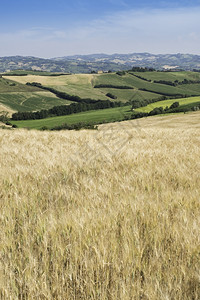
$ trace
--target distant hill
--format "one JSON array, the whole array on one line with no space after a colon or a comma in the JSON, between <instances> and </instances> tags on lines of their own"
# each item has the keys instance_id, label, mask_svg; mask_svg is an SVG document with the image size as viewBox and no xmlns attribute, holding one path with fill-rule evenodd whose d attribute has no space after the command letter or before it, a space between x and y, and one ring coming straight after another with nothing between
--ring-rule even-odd
<instances>
[{"instance_id":1,"label":"distant hill","mask_svg":"<svg viewBox=\"0 0 200 300\"><path fill-rule=\"evenodd\" d=\"M27 56L18 56L0 57L0 72L6 72L12 70L17 70L21 69L26 70L32 70L52 72L73 73L89 73L93 71L97 72L100 71L118 71L130 69L134 66L147 67L152 67L156 69L163 70L173 69L174 70L180 69L189 70L195 69L200 70L200 55L184 54L156 54L158 55L147 53L134 53L130 54L114 54L110 55L104 54L79 55L59 57L50 59L39 58Z\"/></svg>"}]
</instances>

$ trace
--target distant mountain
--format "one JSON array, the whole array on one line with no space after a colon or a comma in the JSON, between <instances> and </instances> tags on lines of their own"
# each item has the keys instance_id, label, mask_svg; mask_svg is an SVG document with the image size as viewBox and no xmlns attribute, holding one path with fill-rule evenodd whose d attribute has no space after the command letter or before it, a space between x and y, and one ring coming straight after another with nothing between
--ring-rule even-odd
<instances>
[{"instance_id":1,"label":"distant mountain","mask_svg":"<svg viewBox=\"0 0 200 300\"><path fill-rule=\"evenodd\" d=\"M146 67L151 67L164 70L171 69L180 69L191 70L196 69L200 70L200 55L184 54L156 54L158 55L147 53L134 53L130 54L114 54L110 55L104 54L79 55L59 57L48 59L25 56L20 56L0 57L0 72L4 72L8 71L21 69L26 70L34 70L51 72L89 73L92 71L110 71L126 70L132 68L133 66Z\"/></svg>"}]
</instances>

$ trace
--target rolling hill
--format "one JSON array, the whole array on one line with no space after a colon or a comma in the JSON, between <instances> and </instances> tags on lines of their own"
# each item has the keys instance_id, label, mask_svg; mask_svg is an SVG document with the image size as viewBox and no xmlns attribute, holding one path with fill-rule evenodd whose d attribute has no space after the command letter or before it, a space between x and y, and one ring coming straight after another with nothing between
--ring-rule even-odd
<instances>
[{"instance_id":1,"label":"rolling hill","mask_svg":"<svg viewBox=\"0 0 200 300\"><path fill-rule=\"evenodd\" d=\"M22 112L48 110L55 106L69 105L78 101L72 97L79 97L78 102L84 103L85 99L90 102L99 101L97 100L121 103L120 107L106 109L94 111L90 108L91 111L76 111L79 112L69 116L63 115L56 116L51 113L39 118L46 118L41 120L32 120L16 119L11 123L21 127L35 128L39 129L43 127L50 128L64 124L62 123L75 124L81 122L90 122L97 123L119 121L125 118L130 118L133 112L131 107L137 108L136 111L149 112L150 108L169 106L179 98L180 105L190 105L186 107L192 107L192 105L199 105L200 97L200 72L181 71L177 72L148 71L133 69L134 70L113 73L95 74L47 74L30 72L27 75L19 72L19 74L4 74L0 79L0 103L2 110L12 112L17 111ZM37 86L30 86L29 83L37 83Z\"/></svg>"},{"instance_id":2,"label":"rolling hill","mask_svg":"<svg viewBox=\"0 0 200 300\"><path fill-rule=\"evenodd\" d=\"M165 70L170 69L183 69L187 70L200 69L200 55L184 54L161 54L139 53L132 53L130 54L114 54L110 55L104 54L79 55L71 56L67 56L56 58L48 59L33 57L16 56L6 57L0 57L0 72L6 72L10 70L16 70L20 69L27 70L45 71L52 72L89 73L92 71L107 71L109 70L114 71L131 69L133 66L148 67L152 67L156 69L161 69Z\"/></svg>"}]
</instances>

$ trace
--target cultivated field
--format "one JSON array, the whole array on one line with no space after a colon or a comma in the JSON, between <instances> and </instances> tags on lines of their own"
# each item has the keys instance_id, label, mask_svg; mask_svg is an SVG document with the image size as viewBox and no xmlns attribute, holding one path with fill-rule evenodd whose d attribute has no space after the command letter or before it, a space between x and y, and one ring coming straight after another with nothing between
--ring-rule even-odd
<instances>
[{"instance_id":1,"label":"cultivated field","mask_svg":"<svg viewBox=\"0 0 200 300\"><path fill-rule=\"evenodd\" d=\"M155 102L148 105L144 107L141 107L137 109L134 110L136 111L149 112L155 108L157 107L161 107L166 108L167 106L169 107L175 102L179 102L180 106L193 104L195 103L199 105L200 103L200 97L191 97L187 98L175 99L170 99L162 101Z\"/></svg>"},{"instance_id":2,"label":"cultivated field","mask_svg":"<svg viewBox=\"0 0 200 300\"><path fill-rule=\"evenodd\" d=\"M43 109L47 109L51 108L56 105L64 105L69 104L72 102L56 97L53 93L42 91L38 91L36 92L24 92L4 93L0 93L0 102L8 106L13 110L18 111L34 111Z\"/></svg>"},{"instance_id":3,"label":"cultivated field","mask_svg":"<svg viewBox=\"0 0 200 300\"><path fill-rule=\"evenodd\" d=\"M83 112L70 115L63 116L53 117L42 119L34 120L12 121L11 122L11 123L16 125L20 128L39 129L40 129L45 126L49 129L50 129L56 126L59 126L65 123L69 124L69 125L78 123L83 122L87 123L90 122L98 123L105 122L110 122L119 121L123 119L125 115L131 115L132 113L131 106L123 106L125 107L120 107L100 110L96 110Z\"/></svg>"},{"instance_id":4,"label":"cultivated field","mask_svg":"<svg viewBox=\"0 0 200 300\"><path fill-rule=\"evenodd\" d=\"M43 84L41 85L52 87L59 91L65 92L71 95L77 95L84 98L89 97L96 99L100 99L104 100L108 98L107 97L97 89L93 89L92 82L94 75L90 74L80 74L76 75L66 75L54 77L55 76L41 76L37 75L17 76L5 76L6 79L11 79L17 82L22 84L26 84L28 82L37 82ZM100 75L95 75L98 76Z\"/></svg>"},{"instance_id":5,"label":"cultivated field","mask_svg":"<svg viewBox=\"0 0 200 300\"><path fill-rule=\"evenodd\" d=\"M123 120L125 116L129 117L133 114L132 105L120 107L100 110L89 111L68 115L64 116L52 117L43 119L33 120L11 121L11 123L16 125L20 128L39 129L45 127L49 129L54 128L52 127L63 125L61 124L66 124L70 125L82 122L88 123L89 122L97 123L106 122L113 122ZM157 107L164 107L162 108L170 107L173 103L178 101L181 106L185 108L189 105L190 106L194 106L194 102L196 105L200 105L200 97L188 97L190 98L173 99L155 102L150 104L146 106L135 109L135 112L149 112Z\"/></svg>"},{"instance_id":6,"label":"cultivated field","mask_svg":"<svg viewBox=\"0 0 200 300\"><path fill-rule=\"evenodd\" d=\"M42 90L36 87L28 86L25 85L7 78L0 78L0 105L5 107L6 111L10 112L17 111L32 111L51 108L56 105L64 105L72 103L66 100L60 99L52 93ZM12 76L9 77L13 80Z\"/></svg>"},{"instance_id":7,"label":"cultivated field","mask_svg":"<svg viewBox=\"0 0 200 300\"><path fill-rule=\"evenodd\" d=\"M200 141L199 137L200 129L200 112L190 114L148 118L119 123L102 125L98 131L60 132L46 132L19 130L0 130L0 207L1 211L0 220L0 299L74 299L124 300L132 299L165 300L171 299L182 300L199 300L200 288L199 239L200 235L199 224L199 198L200 186L199 169Z\"/></svg>"},{"instance_id":8,"label":"cultivated field","mask_svg":"<svg viewBox=\"0 0 200 300\"><path fill-rule=\"evenodd\" d=\"M177 80L179 81L183 81L184 79L191 80L200 80L200 73L196 72L185 71L179 72L168 72L164 71L166 72L142 72L144 73L138 72L134 72L134 74L141 76L147 79L154 80L162 80L171 81L173 82Z\"/></svg>"},{"instance_id":9,"label":"cultivated field","mask_svg":"<svg viewBox=\"0 0 200 300\"><path fill-rule=\"evenodd\" d=\"M28 88L25 84L28 82L37 82L45 86L53 88L59 91L78 96L82 98L88 98L126 102L134 100L154 99L164 95L174 96L177 95L196 96L200 95L200 84L186 84L175 86L165 85L167 84L154 83L153 80L165 80L174 82L175 80L182 81L185 79L190 80L200 80L200 74L193 72L138 72L133 73L133 72L120 76L115 73L101 74L76 74L56 76L29 75L25 76L2 76L4 80L15 82L21 86ZM110 93L117 97L116 100L112 100L111 98L107 97L107 93ZM133 75L135 74L152 81L148 82ZM27 107L22 106L17 108L21 111L27 110ZM110 87L103 87L93 88L99 85L110 85ZM128 89L114 88L117 87L122 87L125 86L133 89ZM49 106L53 106L50 101ZM146 89L146 91L140 90L142 89ZM59 105L56 102L55 105Z\"/></svg>"}]
</instances>

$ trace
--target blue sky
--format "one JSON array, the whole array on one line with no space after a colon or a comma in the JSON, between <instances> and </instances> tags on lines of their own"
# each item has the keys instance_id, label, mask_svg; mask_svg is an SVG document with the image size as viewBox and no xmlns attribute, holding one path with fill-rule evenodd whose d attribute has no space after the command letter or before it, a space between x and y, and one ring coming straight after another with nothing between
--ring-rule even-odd
<instances>
[{"instance_id":1,"label":"blue sky","mask_svg":"<svg viewBox=\"0 0 200 300\"><path fill-rule=\"evenodd\" d=\"M200 54L200 0L190 1L183 0L181 1L152 1L142 0L138 1L130 0L74 0L70 1L66 0L59 0L55 1L49 0L11 0L9 1L2 1L0 11L0 56L19 55L35 56L48 58L53 57L77 54L106 53L125 53L140 52L163 53L189 53Z\"/></svg>"}]
</instances>

